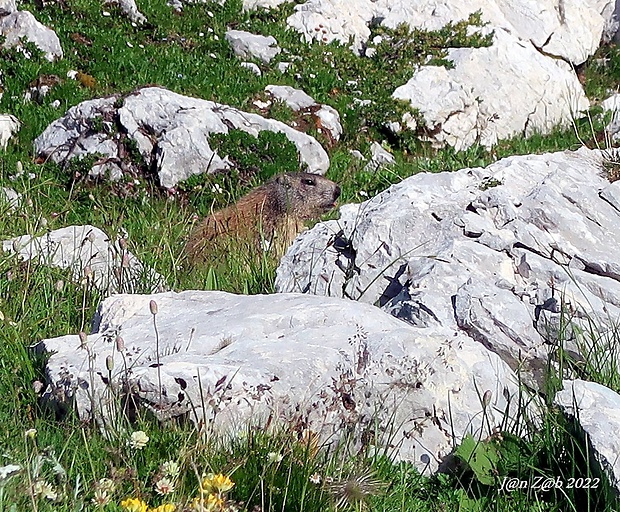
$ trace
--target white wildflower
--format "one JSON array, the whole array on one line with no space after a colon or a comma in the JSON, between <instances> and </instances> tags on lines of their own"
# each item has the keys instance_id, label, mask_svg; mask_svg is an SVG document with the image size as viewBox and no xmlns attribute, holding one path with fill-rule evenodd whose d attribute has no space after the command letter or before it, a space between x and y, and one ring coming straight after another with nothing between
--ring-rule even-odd
<instances>
[{"instance_id":1,"label":"white wildflower","mask_svg":"<svg viewBox=\"0 0 620 512\"><path fill-rule=\"evenodd\" d=\"M129 441L129 445L133 448L138 450L143 448L148 443L149 439L148 435L142 431L136 431L131 434L131 436Z\"/></svg>"}]
</instances>

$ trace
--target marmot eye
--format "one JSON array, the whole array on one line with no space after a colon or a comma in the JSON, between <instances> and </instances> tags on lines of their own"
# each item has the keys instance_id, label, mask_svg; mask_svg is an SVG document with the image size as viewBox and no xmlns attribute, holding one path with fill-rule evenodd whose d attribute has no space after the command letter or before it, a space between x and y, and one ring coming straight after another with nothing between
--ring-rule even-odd
<instances>
[{"instance_id":1,"label":"marmot eye","mask_svg":"<svg viewBox=\"0 0 620 512\"><path fill-rule=\"evenodd\" d=\"M313 186L315 185L315 180L308 178L304 178L303 180L302 178L302 183L306 185Z\"/></svg>"}]
</instances>

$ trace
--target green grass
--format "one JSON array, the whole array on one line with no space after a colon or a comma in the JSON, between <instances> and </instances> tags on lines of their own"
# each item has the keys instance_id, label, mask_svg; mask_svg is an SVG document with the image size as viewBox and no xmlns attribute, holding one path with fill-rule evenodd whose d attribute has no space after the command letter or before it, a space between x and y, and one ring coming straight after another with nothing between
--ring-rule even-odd
<instances>
[{"instance_id":1,"label":"green grass","mask_svg":"<svg viewBox=\"0 0 620 512\"><path fill-rule=\"evenodd\" d=\"M595 110L567 129L504 141L490 151L477 146L460 153L447 149L438 151L419 141L419 133L394 136L383 127L387 121L398 120L407 107L390 99L391 91L410 77L414 68L429 56L441 63L447 46L483 46L489 41L466 35L467 23L456 24L437 33L373 28L372 36L384 36L373 59L360 58L342 44L301 44L299 35L285 28L285 18L294 11L291 3L272 11L242 12L240 0L186 6L181 14L173 14L163 0L143 0L138 6L150 21L136 28L112 6L85 0L47 4L41 10L33 0L19 4L57 31L66 58L50 64L34 51L31 60L14 50L0 50L3 90L0 111L15 114L24 126L0 158L0 186L10 186L22 194L25 203L17 213L0 210L0 238L39 233L73 224L94 224L113 237L126 230L129 251L165 277L172 289L218 289L241 293L272 293L277 260L271 255L229 247L213 254L207 266L191 269L184 260L183 249L193 222L214 208L223 207L276 173L299 169L295 150L278 135L264 134L256 140L238 132L211 141L237 165L231 173L190 178L173 197L155 186L149 169L142 168L142 175L114 184L85 180L89 161L73 162L64 168L50 162L35 164L32 143L48 124L78 102L111 94L126 94L147 83L252 111L254 99L265 99L264 86L273 83L298 87L340 112L345 135L335 145L324 139L309 120L309 132L325 143L332 163L327 176L342 185L342 203L361 201L418 172L439 172L486 165L505 156L604 145L601 135L604 118ZM161 464L172 459L181 467L172 499L181 508L197 495L203 472L229 475L236 485L224 496L242 510L288 511L363 510L391 512L463 510L532 511L619 510L617 499L604 477L596 492L563 489L499 491L505 477L529 481L539 476L565 482L574 477L600 478L583 433L551 406L552 388L538 429L521 417L518 431L501 432L489 439L472 439L467 457L457 458L451 471L433 476L415 470L410 463L393 463L384 449L355 451L353 440L331 451L311 444L312 434L282 424L267 431L248 426L240 436L219 436L185 418L162 425L146 412L131 420L119 409L114 427L104 432L79 420L72 410L55 410L41 400L45 360L33 347L41 339L86 331L102 296L87 284L72 283L69 273L0 255L0 465L20 464L20 474L0 480L0 512L29 510L54 511L98 510L91 500L104 489L103 477L115 482L106 511L121 510L120 501L130 496L146 500L153 508L168 501L153 489L162 474ZM241 67L223 38L227 27L274 35L284 51L270 64L258 63L264 75L258 77ZM583 363L558 355L561 371L570 369L619 390L615 353L595 351L594 346L615 347L616 337L602 341L594 320L590 330L579 333L589 358ZM604 98L606 90L617 86L620 55L616 46L603 47L596 56L609 59L607 66L589 62L584 68L587 92L593 100ZM393 150L395 166L369 173L349 152L355 148L368 156L370 143L376 140ZM40 75L57 75L61 80L40 103L22 101L26 90ZM54 501L32 494L37 480L51 484L58 494ZM151 439L142 450L136 450L126 443L135 430L144 430ZM268 114L284 122L294 121L297 115L276 102ZM472 452L494 460L493 466L475 464ZM277 62L293 63L284 75L276 69ZM374 99L371 106L358 107L353 99ZM78 81L66 77L70 70L82 72ZM12 180L20 164L25 174ZM550 386L561 374L550 372Z\"/></svg>"}]
</instances>

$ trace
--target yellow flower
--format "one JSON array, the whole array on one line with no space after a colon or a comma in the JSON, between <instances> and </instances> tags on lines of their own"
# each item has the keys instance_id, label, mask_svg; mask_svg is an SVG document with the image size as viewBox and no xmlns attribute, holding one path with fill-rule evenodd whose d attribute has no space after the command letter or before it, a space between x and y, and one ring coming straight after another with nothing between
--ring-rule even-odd
<instances>
[{"instance_id":1,"label":"yellow flower","mask_svg":"<svg viewBox=\"0 0 620 512\"><path fill-rule=\"evenodd\" d=\"M209 494L207 498L201 499L200 497L196 497L190 504L190 509L195 512L213 512L223 510L224 500L213 494Z\"/></svg>"},{"instance_id":2,"label":"yellow flower","mask_svg":"<svg viewBox=\"0 0 620 512\"><path fill-rule=\"evenodd\" d=\"M216 475L210 473L203 478L201 485L201 489L203 493L208 494L206 493L212 494L211 493L219 495L228 491L234 486L234 482L231 481L229 477L222 474L221 473Z\"/></svg>"},{"instance_id":3,"label":"yellow flower","mask_svg":"<svg viewBox=\"0 0 620 512\"><path fill-rule=\"evenodd\" d=\"M148 512L148 508L147 504L143 501L137 498L128 498L121 502L121 506L128 512Z\"/></svg>"},{"instance_id":4,"label":"yellow flower","mask_svg":"<svg viewBox=\"0 0 620 512\"><path fill-rule=\"evenodd\" d=\"M175 512L176 508L177 507L173 504L163 504L155 508L149 509L149 512Z\"/></svg>"}]
</instances>

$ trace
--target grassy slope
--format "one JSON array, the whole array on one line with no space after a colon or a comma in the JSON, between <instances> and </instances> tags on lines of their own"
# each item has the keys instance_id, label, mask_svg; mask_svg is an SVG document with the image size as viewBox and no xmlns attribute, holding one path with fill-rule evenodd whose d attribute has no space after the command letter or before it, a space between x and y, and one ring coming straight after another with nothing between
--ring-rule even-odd
<instances>
[{"instance_id":1,"label":"grassy slope","mask_svg":"<svg viewBox=\"0 0 620 512\"><path fill-rule=\"evenodd\" d=\"M2 51L0 58L4 91L0 111L13 113L24 123L18 137L0 157L0 185L16 188L27 200L19 215L0 214L0 238L91 222L112 236L123 227L129 234L129 249L164 275L175 289L214 288L247 293L271 292L276 262L268 257L249 258L240 253L223 260L216 255L211 269L183 269L182 248L194 216L234 199L265 176L259 174L250 179L211 177L188 185L184 193L172 200L152 185L147 174L128 196L105 183L93 184L76 177L85 167L33 164L32 141L53 120L79 101L115 93L127 93L144 84L157 84L178 92L252 110L252 100L264 97L262 90L269 83L294 85L340 111L345 132L342 142L329 148L332 164L328 176L343 185L343 202L359 201L418 171L434 172L486 164L503 155L573 148L596 132L587 119L577 121L582 137L569 130L524 140L520 138L502 143L490 154L477 146L457 155L451 150L436 152L412 139L395 139L382 131L382 124L402 108L389 102L389 91L406 79L413 65L431 53L441 60L441 46L464 42L461 26L440 35L417 34L401 53L391 47L380 48L376 60L360 59L339 45L301 45L298 34L285 30L283 22L292 5L272 12L242 13L238 2L189 6L180 14L173 14L163 0L143 0L139 6L150 22L146 27L133 27L116 8L85 0L38 6L24 1L19 8L32 10L40 21L55 28L67 57L53 64L39 58L28 60L15 51ZM389 491L371 499L373 511L439 510L602 510L614 503L608 492L595 499L594 494L503 492L480 485L472 475L423 478L406 463L394 466L381 457L316 454L285 435L262 436L251 430L244 438L217 448L203 433L186 424L159 426L147 416L131 427L123 423L108 440L89 425L82 424L71 414L58 422L57 413L41 406L33 383L44 380L42 360L29 347L40 339L85 330L101 297L90 288L71 284L66 273L17 262L12 258L0 255L0 442L3 464L18 463L25 467L20 476L0 483L0 510L93 510L94 483L102 477L114 478L118 488L106 510L119 510L116 504L126 495L142 495L153 503L162 501L153 490L153 477L160 463L172 458L181 464L182 474L175 500L181 502L195 493L200 472L229 472L237 483L230 498L274 510L325 510L344 497L373 490L358 478L372 467L373 477L389 484ZM516 474L524 478L532 477L532 467L548 476L588 475L589 465L573 455L571 465L564 460L566 450L581 449L569 427L553 413L545 430L517 452L524 465ZM294 63L285 75L263 64L262 78L240 67L223 38L227 26L276 36L284 51L279 60ZM372 140L386 140L395 151L396 167L369 174L350 156L349 149L367 150ZM604 49L611 65L586 69L590 94L597 95L614 83L619 57L615 49ZM39 104L21 101L28 84L43 74L57 74L63 81ZM36 478L53 483L60 494L55 501L31 497ZM127 433L141 427L152 437L145 449L138 452L126 446ZM315 473L336 479L328 486L309 484L309 477ZM365 110L352 107L356 97L373 98L377 104ZM276 106L271 115L285 121L294 116L286 107ZM71 69L92 77L77 81L65 78ZM34 440L23 434L30 427L39 430ZM13 181L19 160L25 175ZM225 195L213 191L215 183L222 185ZM283 454L280 462L268 454ZM362 75L367 79L350 85ZM60 109L50 106L59 99Z\"/></svg>"}]
</instances>

